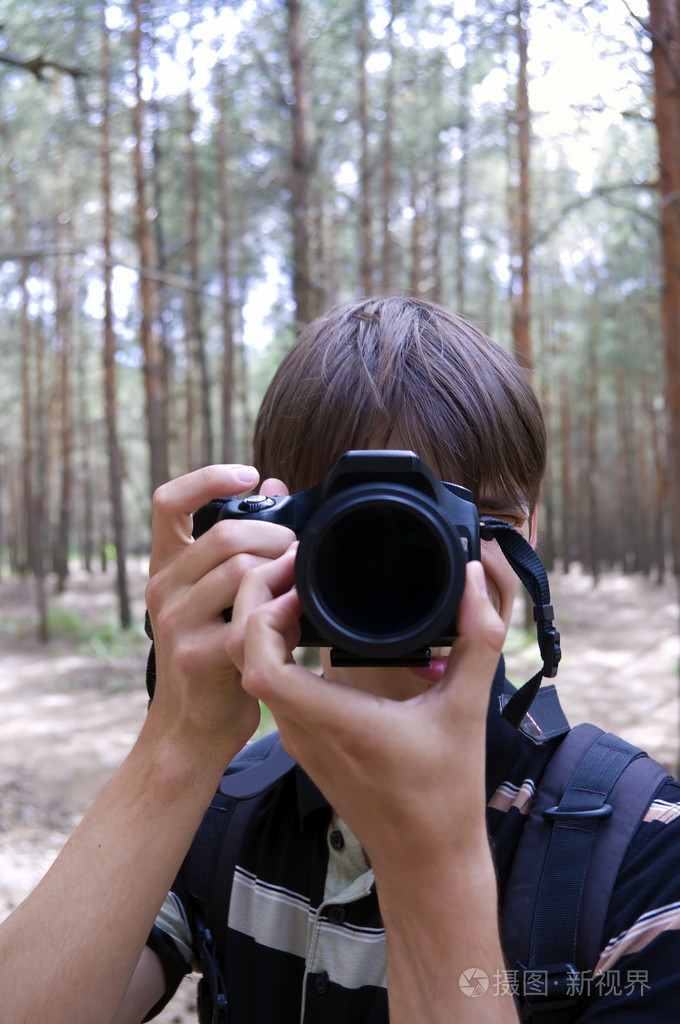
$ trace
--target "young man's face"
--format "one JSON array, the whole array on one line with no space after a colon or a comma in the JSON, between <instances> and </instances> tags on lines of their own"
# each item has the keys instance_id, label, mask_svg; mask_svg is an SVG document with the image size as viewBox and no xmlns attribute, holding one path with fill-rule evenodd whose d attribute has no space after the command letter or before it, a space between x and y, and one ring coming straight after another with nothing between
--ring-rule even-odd
<instances>
[{"instance_id":1,"label":"young man's face","mask_svg":"<svg viewBox=\"0 0 680 1024\"><path fill-rule=\"evenodd\" d=\"M409 699L442 679L450 649L433 648L431 666L427 669L384 667L341 668L330 667L330 649L322 649L323 676L373 693L395 699ZM481 541L481 560L484 567L489 597L507 627L510 623L514 601L520 582L496 541ZM477 502L479 515L490 515L504 520L517 529L534 547L536 542L536 514L530 514L528 507L517 507L500 494L487 493L479 496Z\"/></svg>"}]
</instances>

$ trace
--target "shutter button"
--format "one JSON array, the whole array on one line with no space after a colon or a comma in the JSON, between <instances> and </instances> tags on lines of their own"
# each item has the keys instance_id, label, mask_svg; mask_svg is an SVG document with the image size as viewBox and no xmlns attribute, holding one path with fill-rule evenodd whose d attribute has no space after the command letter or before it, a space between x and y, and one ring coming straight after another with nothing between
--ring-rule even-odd
<instances>
[{"instance_id":1,"label":"shutter button","mask_svg":"<svg viewBox=\"0 0 680 1024\"><path fill-rule=\"evenodd\" d=\"M238 508L241 511L253 513L258 512L264 509L272 506L276 503L274 498L259 494L246 497L239 503Z\"/></svg>"},{"instance_id":2,"label":"shutter button","mask_svg":"<svg viewBox=\"0 0 680 1024\"><path fill-rule=\"evenodd\" d=\"M345 844L344 837L341 831L336 829L331 832L330 839L330 843L333 849L337 851L343 849Z\"/></svg>"}]
</instances>

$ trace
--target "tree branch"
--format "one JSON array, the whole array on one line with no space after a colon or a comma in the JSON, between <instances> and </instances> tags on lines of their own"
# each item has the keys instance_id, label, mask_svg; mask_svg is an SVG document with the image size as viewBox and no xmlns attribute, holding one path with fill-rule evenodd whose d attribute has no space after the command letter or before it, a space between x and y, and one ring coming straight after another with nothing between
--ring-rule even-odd
<instances>
[{"instance_id":1,"label":"tree branch","mask_svg":"<svg viewBox=\"0 0 680 1024\"><path fill-rule=\"evenodd\" d=\"M677 86L680 87L680 68L677 63L672 54L669 39L663 37L657 32L653 28L649 19L645 19L635 13L628 4L627 0L623 0L624 4L630 15L642 28L649 36L653 43L659 46L668 64L672 76Z\"/></svg>"},{"instance_id":2,"label":"tree branch","mask_svg":"<svg viewBox=\"0 0 680 1024\"><path fill-rule=\"evenodd\" d=\"M89 74L84 69L75 67L51 60L41 55L28 59L21 59L5 53L0 53L0 62L30 73L41 83L47 81L45 73L46 69L53 69L69 76L76 80Z\"/></svg>"},{"instance_id":3,"label":"tree branch","mask_svg":"<svg viewBox=\"0 0 680 1024\"><path fill-rule=\"evenodd\" d=\"M624 182L615 184L596 186L589 193L577 196L563 207L555 221L539 233L535 233L532 245L535 247L547 241L550 236L560 225L563 219L575 210L598 198L605 199L614 193L626 190L648 189L658 189L658 182L652 181L638 183L634 182ZM658 218L650 216L646 211L637 209L630 211L658 223ZM627 205L625 209L632 209Z\"/></svg>"}]
</instances>

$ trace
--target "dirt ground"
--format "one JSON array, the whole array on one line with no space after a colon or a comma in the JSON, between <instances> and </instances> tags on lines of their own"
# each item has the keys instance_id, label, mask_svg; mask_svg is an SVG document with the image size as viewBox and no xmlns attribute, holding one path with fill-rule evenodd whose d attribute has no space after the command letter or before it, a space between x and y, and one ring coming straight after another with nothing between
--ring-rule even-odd
<instances>
[{"instance_id":1,"label":"dirt ground","mask_svg":"<svg viewBox=\"0 0 680 1024\"><path fill-rule=\"evenodd\" d=\"M0 583L0 917L4 918L41 877L106 780L134 741L145 713L144 667L147 642L141 633L120 647L102 635L102 624L115 621L114 576L74 571L65 594L50 599L61 634L42 646L35 638L34 596L31 582L5 579ZM553 601L563 640L564 658L556 681L570 722L590 720L640 745L676 772L678 761L680 722L679 696L680 618L676 586L671 579L661 586L638 576L607 575L594 587L592 581L574 569L567 576L552 576ZM517 627L509 638L508 677L521 684L539 667L535 647ZM164 1024L186 1024L194 1020L194 983L187 981L171 1004L157 1020ZM130 565L136 619L142 623L145 573L142 565Z\"/></svg>"}]
</instances>

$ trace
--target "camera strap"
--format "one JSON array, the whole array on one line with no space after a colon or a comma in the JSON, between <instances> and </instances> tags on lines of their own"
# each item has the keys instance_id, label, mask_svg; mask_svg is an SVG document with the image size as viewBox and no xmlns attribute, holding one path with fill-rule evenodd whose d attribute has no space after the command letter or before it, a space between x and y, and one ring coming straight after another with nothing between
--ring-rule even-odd
<instances>
[{"instance_id":1,"label":"camera strap","mask_svg":"<svg viewBox=\"0 0 680 1024\"><path fill-rule=\"evenodd\" d=\"M560 635L553 623L554 615L547 574L541 560L527 540L514 528L504 521L485 516L480 518L480 537L484 540L496 540L507 560L529 593L533 602L533 615L536 626L538 646L543 664L541 669L511 696L503 708L502 715L509 723L518 728L537 694L543 677L554 678L561 658Z\"/></svg>"}]
</instances>

